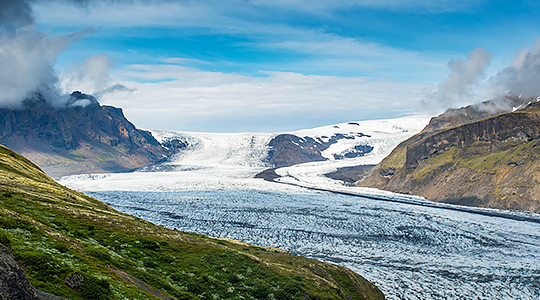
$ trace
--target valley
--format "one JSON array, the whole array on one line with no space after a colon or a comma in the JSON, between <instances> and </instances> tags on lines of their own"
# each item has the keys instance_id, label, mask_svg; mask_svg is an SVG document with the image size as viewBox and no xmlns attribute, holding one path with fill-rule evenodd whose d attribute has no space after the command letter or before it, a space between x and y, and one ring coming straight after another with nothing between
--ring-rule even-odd
<instances>
[{"instance_id":1,"label":"valley","mask_svg":"<svg viewBox=\"0 0 540 300\"><path fill-rule=\"evenodd\" d=\"M540 258L540 217L533 214L516 214L498 211L499 215L486 215L454 207L449 209L419 205L418 200L403 196L395 201L374 200L369 198L302 189L292 190L286 186L278 190L153 192L117 191L92 192L88 193L119 210L167 227L190 232L195 232L214 237L236 239L257 245L277 247L298 255L334 263L351 269L378 286L389 300L403 299L513 299L532 300L540 297L540 268L537 263Z\"/></svg>"},{"instance_id":2,"label":"valley","mask_svg":"<svg viewBox=\"0 0 540 300\"><path fill-rule=\"evenodd\" d=\"M536 300L540 299L540 8L538 1L428 1L406 0L373 1L165 0L0 0L0 300Z\"/></svg>"},{"instance_id":3,"label":"valley","mask_svg":"<svg viewBox=\"0 0 540 300\"><path fill-rule=\"evenodd\" d=\"M159 141L178 139L191 145L167 162L126 173L65 176L59 182L75 189L82 190L119 210L167 227L222 238L236 239L262 246L278 247L299 255L339 264L352 269L380 287L387 299L461 299L465 295L480 299L508 298L517 299L535 299L540 293L537 286L540 274L536 261L540 258L540 218L535 214L466 207L429 201L421 197L393 193L376 189L354 187L323 175L338 169L361 164L374 164L381 160L401 141L422 129L427 120L406 128L406 119L375 121L369 126L353 125L371 138L366 144L373 146L373 151L361 157L311 162L274 169L280 177L270 181L253 177L268 168L267 144L275 134L229 134L152 131ZM317 128L311 136L330 135ZM302 137L301 132L290 133ZM350 144L354 148L352 140L345 139Z\"/></svg>"}]
</instances>

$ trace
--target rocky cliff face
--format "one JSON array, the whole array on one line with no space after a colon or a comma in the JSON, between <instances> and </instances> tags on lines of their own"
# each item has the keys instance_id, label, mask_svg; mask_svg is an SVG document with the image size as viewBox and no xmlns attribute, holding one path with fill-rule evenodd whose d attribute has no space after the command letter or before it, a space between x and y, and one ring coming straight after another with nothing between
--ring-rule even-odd
<instances>
[{"instance_id":1,"label":"rocky cliff face","mask_svg":"<svg viewBox=\"0 0 540 300\"><path fill-rule=\"evenodd\" d=\"M118 172L127 171L162 161L172 151L163 147L154 139L150 133L137 128L125 118L121 109L109 106L102 106L91 96L75 92L71 96L65 108L59 109L48 106L38 98L25 101L25 108L20 110L0 109L0 143L24 155L42 167L45 172L54 177L73 174L93 172Z\"/></svg>"},{"instance_id":2,"label":"rocky cliff face","mask_svg":"<svg viewBox=\"0 0 540 300\"><path fill-rule=\"evenodd\" d=\"M540 212L540 116L540 103L532 103L527 108L503 114L453 127L431 131L426 130L399 145L394 151L377 166L367 178L357 185L374 187L397 192L422 195L430 200L476 206Z\"/></svg>"},{"instance_id":3,"label":"rocky cliff face","mask_svg":"<svg viewBox=\"0 0 540 300\"><path fill-rule=\"evenodd\" d=\"M349 139L353 140L357 137L368 136L361 133L355 133L345 134L337 133L330 137L325 136L317 138L307 136L301 137L290 134L281 134L272 139L269 144L271 151L269 151L269 161L275 168L291 166L297 164L309 162L322 161L327 160L321 153L332 145L343 139ZM357 145L344 154L334 154L334 159L339 159L359 157L371 152L374 148L368 145Z\"/></svg>"},{"instance_id":4,"label":"rocky cliff face","mask_svg":"<svg viewBox=\"0 0 540 300\"><path fill-rule=\"evenodd\" d=\"M530 104L538 101L538 97L507 96L502 98L485 101L477 104L471 105L457 109L449 109L444 113L436 117L433 117L423 131L429 131L447 128L464 124L476 121L506 112L510 112L515 109L522 108Z\"/></svg>"}]
</instances>

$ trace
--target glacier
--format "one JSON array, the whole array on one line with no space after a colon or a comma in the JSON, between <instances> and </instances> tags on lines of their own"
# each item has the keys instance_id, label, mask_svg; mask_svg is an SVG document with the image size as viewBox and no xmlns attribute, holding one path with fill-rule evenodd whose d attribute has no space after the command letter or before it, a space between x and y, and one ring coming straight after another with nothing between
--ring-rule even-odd
<instances>
[{"instance_id":1,"label":"glacier","mask_svg":"<svg viewBox=\"0 0 540 300\"><path fill-rule=\"evenodd\" d=\"M188 143L188 147L172 157L169 161L128 173L98 174L85 174L60 178L60 183L81 191L121 190L126 191L178 191L201 190L279 190L284 188L252 177L271 166L266 159L270 150L268 143L280 133L216 133L149 130L160 143L175 139ZM342 183L328 178L322 175L334 171L341 167L376 164L389 154L400 142L419 132L429 121L429 116L411 116L394 119L362 121L337 124L311 129L288 132L282 132L310 138L323 139L339 134L349 137L339 140L322 153L330 160L314 163L305 163L279 169L275 171L282 176L281 181L291 184L309 184L341 189ZM361 157L336 160L334 155L352 151L356 145L367 145L373 147L373 151Z\"/></svg>"},{"instance_id":2,"label":"glacier","mask_svg":"<svg viewBox=\"0 0 540 300\"><path fill-rule=\"evenodd\" d=\"M429 122L429 117L418 116L386 120L350 122L285 133L324 141L338 134L349 137L337 141L322 153L326 161L299 164L274 170L282 177L274 181L255 179L254 175L270 167L268 162L269 142L280 133L214 133L150 130L161 143L175 139L185 142L188 146L166 162L126 173L76 175L60 178L60 183L89 194L119 210L171 228L203 234L218 238L231 238L263 246L280 247L292 253L339 264L350 268L379 286L389 299L540 299L540 216L534 214L465 207L431 202L417 196L401 195L374 189L353 187L324 176L337 168L378 163L401 142L421 130ZM373 151L361 157L336 159L359 145L373 146Z\"/></svg>"}]
</instances>

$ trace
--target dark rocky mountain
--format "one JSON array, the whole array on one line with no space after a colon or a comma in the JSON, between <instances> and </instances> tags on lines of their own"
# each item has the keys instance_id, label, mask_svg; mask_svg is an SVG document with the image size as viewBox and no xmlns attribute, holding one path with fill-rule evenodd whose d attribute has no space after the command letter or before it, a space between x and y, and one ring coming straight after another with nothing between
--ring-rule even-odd
<instances>
[{"instance_id":1,"label":"dark rocky mountain","mask_svg":"<svg viewBox=\"0 0 540 300\"><path fill-rule=\"evenodd\" d=\"M328 160L320 154L333 144L337 143L340 139L353 139L356 137L368 136L361 133L355 133L347 134L337 133L330 137L326 136L315 138L307 136L301 137L290 134L281 134L272 139L269 144L271 148L269 155L269 163L276 168L289 166L302 163ZM366 145L359 145L354 147L351 151L341 155L334 155L334 159L352 158L362 156L372 151L373 147Z\"/></svg>"},{"instance_id":2,"label":"dark rocky mountain","mask_svg":"<svg viewBox=\"0 0 540 300\"><path fill-rule=\"evenodd\" d=\"M526 108L455 126L442 126L437 130L425 130L402 143L372 171L370 175L358 184L360 186L373 187L396 192L422 195L429 200L475 206L540 212L540 102L530 102Z\"/></svg>"},{"instance_id":3,"label":"dark rocky mountain","mask_svg":"<svg viewBox=\"0 0 540 300\"><path fill-rule=\"evenodd\" d=\"M321 152L328 147L316 142L313 138L303 138L290 134L281 134L272 139L269 144L271 148L269 155L269 163L276 167L281 167L290 166L295 164L316 161L321 161L326 160L321 154Z\"/></svg>"},{"instance_id":4,"label":"dark rocky mountain","mask_svg":"<svg viewBox=\"0 0 540 300\"><path fill-rule=\"evenodd\" d=\"M75 174L97 172L120 172L132 170L162 161L176 149L172 147L168 149L162 146L149 132L137 129L133 124L126 119L121 109L110 106L101 106L94 97L77 92L73 92L70 97L65 107L60 109L50 106L38 95L24 101L24 108L16 110L8 109L0 109L0 143L24 155L40 166L48 174L54 177Z\"/></svg>"},{"instance_id":5,"label":"dark rocky mountain","mask_svg":"<svg viewBox=\"0 0 540 300\"><path fill-rule=\"evenodd\" d=\"M328 160L322 156L322 152L342 139L354 139L357 137L369 136L362 133L350 133L348 134L336 133L330 137L325 136L315 137L306 136L302 137L291 134L280 134L273 138L269 143L270 150L268 154L268 161L273 167L255 175L255 178L260 178L271 180L281 177L275 173L275 168L287 167L297 164ZM358 145L341 154L334 154L334 159L339 159L359 157L371 152L374 148L368 145ZM347 178L346 181L350 181L350 178L356 178L358 174L350 174L351 170L342 170L343 174L341 175L330 174L329 177L336 176L340 177L340 180ZM351 122L351 126L359 124Z\"/></svg>"}]
</instances>

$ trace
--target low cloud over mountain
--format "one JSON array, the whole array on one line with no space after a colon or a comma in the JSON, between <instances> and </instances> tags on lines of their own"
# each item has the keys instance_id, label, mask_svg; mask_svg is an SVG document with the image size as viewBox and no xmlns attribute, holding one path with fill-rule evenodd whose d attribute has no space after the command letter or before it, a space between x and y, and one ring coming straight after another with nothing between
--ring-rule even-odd
<instances>
[{"instance_id":1,"label":"low cloud over mountain","mask_svg":"<svg viewBox=\"0 0 540 300\"><path fill-rule=\"evenodd\" d=\"M526 46L515 52L512 63L487 80L484 79L486 71L493 56L484 47L478 47L468 55L466 60L452 60L447 64L451 72L447 78L438 85L437 89L422 101L427 108L453 108L491 98L495 99L501 105L507 102L507 110L511 110L510 102L506 101L508 94L518 96L528 97L540 95L540 36L531 47Z\"/></svg>"},{"instance_id":2,"label":"low cloud over mountain","mask_svg":"<svg viewBox=\"0 0 540 300\"><path fill-rule=\"evenodd\" d=\"M58 57L61 53L68 49L71 43L76 42L83 36L94 33L95 29L89 28L69 34L51 34L50 30L39 31L32 12L32 1L14 0L0 0L0 65L2 72L0 72L0 107L17 109L22 108L24 100L38 96L42 98L53 107L63 107L69 100L68 94L83 87L89 87L83 91L99 94L108 91L127 90L118 86L114 87L108 75L109 70L116 63L106 54L89 57L79 65L71 69L67 74L59 75L55 68ZM70 1L74 3L83 3L86 1ZM59 78L62 77L62 85Z\"/></svg>"}]
</instances>

